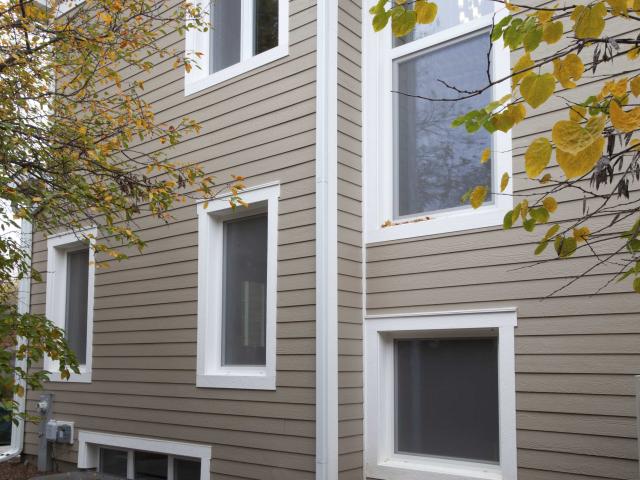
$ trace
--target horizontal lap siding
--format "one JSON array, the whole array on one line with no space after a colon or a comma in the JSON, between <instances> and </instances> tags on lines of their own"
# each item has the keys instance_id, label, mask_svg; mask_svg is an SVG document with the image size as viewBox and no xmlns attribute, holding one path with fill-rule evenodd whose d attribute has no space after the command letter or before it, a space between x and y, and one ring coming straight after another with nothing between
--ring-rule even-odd
<instances>
[{"instance_id":1,"label":"horizontal lap siding","mask_svg":"<svg viewBox=\"0 0 640 480\"><path fill-rule=\"evenodd\" d=\"M367 314L384 314L506 307L518 307L518 323L515 341L519 480L571 480L638 479L634 375L640 373L640 302L637 295L631 292L629 282L610 285L597 295L592 295L609 280L615 268L600 266L584 278L550 298L551 293L594 264L595 258L584 252L564 261L532 266L533 251L541 233L528 233L519 227L507 232L498 227L469 232L369 245L367 251ZM541 187L525 177L522 154L529 142L538 136L550 137L549 129L555 120L566 116L565 104L559 101L551 101L533 112L532 116L514 130L514 182L517 193L533 193ZM582 215L581 198L566 195L557 197L562 204L557 217L567 221ZM569 99L582 98L588 90L594 92L599 78L585 75L577 89L561 93ZM552 258L551 252L546 252L541 258Z\"/></svg>"},{"instance_id":2,"label":"horizontal lap siding","mask_svg":"<svg viewBox=\"0 0 640 480\"><path fill-rule=\"evenodd\" d=\"M339 0L338 5L338 204L338 282L339 322L338 327L339 367L339 479L361 479L363 474L363 402L362 315L362 208L359 194L362 188L361 141L362 134L361 101L361 0Z\"/></svg>"},{"instance_id":3,"label":"horizontal lap siding","mask_svg":"<svg viewBox=\"0 0 640 480\"><path fill-rule=\"evenodd\" d=\"M227 179L231 173L245 176L250 186L278 180L281 184L278 237L278 265L277 388L274 392L195 388L197 279L197 214L193 203L174 209L173 220L165 225L145 215L138 219L139 234L149 244L142 254L131 250L129 259L97 271L95 293L93 379L92 384L49 384L46 390L55 393L54 418L76 421L76 428L169 439L213 445L212 473L214 479L310 479L314 477L315 451L315 100L315 2L311 0L290 1L290 56L202 92L185 98L182 72L171 69L171 60L159 61L146 84L146 98L152 102L159 121L172 122L187 114L203 126L198 136L188 136L168 154L176 161L196 162L219 179ZM46 271L46 242L41 234L34 235L34 267ZM33 284L32 311L44 314L46 284ZM55 455L59 461L76 463L77 446L56 448ZM29 425L26 436L26 453L35 455L38 443L35 426ZM181 37L171 33L160 41L183 49ZM139 146L141 151L153 151L164 147L152 140ZM33 409L37 394L30 394L29 407Z\"/></svg>"}]
</instances>

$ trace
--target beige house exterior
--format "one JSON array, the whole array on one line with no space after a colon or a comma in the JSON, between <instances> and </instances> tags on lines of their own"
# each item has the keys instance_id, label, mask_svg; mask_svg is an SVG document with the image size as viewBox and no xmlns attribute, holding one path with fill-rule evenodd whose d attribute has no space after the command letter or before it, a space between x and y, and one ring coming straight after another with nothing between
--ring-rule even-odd
<instances>
[{"instance_id":1,"label":"beige house exterior","mask_svg":"<svg viewBox=\"0 0 640 480\"><path fill-rule=\"evenodd\" d=\"M187 204L173 211L174 220L165 225L144 216L137 222L147 249L107 268L90 273L84 371L69 381L49 381L45 391L55 394L52 419L74 422L75 443L55 446L52 451L59 468L104 468L123 460L128 478L138 477L136 454L158 452L172 465L154 478L236 480L374 479L385 480L638 480L638 460L635 375L640 374L640 302L627 283L615 283L593 296L611 272L599 269L552 297L547 296L594 261L587 255L530 268L537 237L519 227L502 231L502 216L512 199L504 197L477 211L439 207L431 220L380 227L387 218L410 219L420 201L418 172L401 177L408 183L393 187L393 136L394 107L389 86L402 76L408 61L420 80L422 54L460 46L460 61L446 72L473 77L474 46L460 43L486 35L486 11L475 15L466 26L444 24L439 34L392 47L390 35L371 33L368 8L361 0L273 0L278 14L272 47L258 54L250 49L252 22L241 18L239 61L190 76L172 68L172 59L158 59L145 84L146 100L153 103L159 121L171 121L189 114L203 129L169 151L175 161L196 162L215 177L246 176L254 217L265 216L266 288L245 281L247 294L265 298L262 307L241 299L244 308L266 320L258 340L245 325L243 345L235 346L226 336L220 311L224 291L227 224L234 221L223 206ZM73 239L49 238L33 234L33 265L49 279L31 285L30 311L61 316L60 268L74 248ZM549 102L508 136L486 140L501 146L493 174L502 166L513 173L515 194L532 191L524 173L521 147L534 136L545 132L564 107L560 102ZM455 409L481 405L481 410L440 430L439 439L420 429L434 398L427 381L439 381L436 391ZM23 453L37 455L39 439L36 425L26 425ZM216 50L210 39L188 36L186 46L206 47L213 58ZM241 355L257 355L261 360L224 363L236 346ZM491 380L478 385L464 376L468 365L478 366L477 377ZM422 361L448 362L420 378ZM579 211L580 198L563 198L568 215ZM509 69L509 56L497 51L495 69ZM161 42L183 46L186 41L175 32ZM198 463L202 470L181 469L180 458ZM33 410L41 392L30 392L26 408ZM104 460L113 452L126 452L113 463ZM414 156L425 146L413 137ZM447 392L444 370L457 393ZM236 0L246 8L257 8L250 0ZM472 453L474 443L488 447Z\"/></svg>"}]
</instances>

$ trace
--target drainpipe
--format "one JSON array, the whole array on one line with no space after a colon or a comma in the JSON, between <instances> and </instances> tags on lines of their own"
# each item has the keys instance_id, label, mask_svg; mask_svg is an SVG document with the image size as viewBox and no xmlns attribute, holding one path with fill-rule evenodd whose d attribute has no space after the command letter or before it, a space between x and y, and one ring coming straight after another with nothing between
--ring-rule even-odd
<instances>
[{"instance_id":1,"label":"drainpipe","mask_svg":"<svg viewBox=\"0 0 640 480\"><path fill-rule=\"evenodd\" d=\"M0 453L0 463L22 455L24 440L24 421L20 418L17 425L12 424L11 443L9 450ZM18 313L23 314L28 313L30 309L31 276L29 274L20 281L17 302ZM32 251L31 247L32 239L32 224L22 219L21 226L21 245L24 251L28 253L28 266L31 267L31 257ZM17 402L19 413L25 413L26 385L23 380L19 380L24 389L25 394L22 398L17 396L13 399ZM16 366L26 370L26 359L19 361L16 360ZM19 339L18 347L23 340Z\"/></svg>"}]
</instances>

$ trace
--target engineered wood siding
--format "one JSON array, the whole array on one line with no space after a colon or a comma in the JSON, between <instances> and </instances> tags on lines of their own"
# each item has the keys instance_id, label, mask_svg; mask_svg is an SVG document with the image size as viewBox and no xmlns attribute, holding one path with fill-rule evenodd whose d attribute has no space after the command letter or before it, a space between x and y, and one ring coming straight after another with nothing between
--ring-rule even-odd
<instances>
[{"instance_id":1,"label":"engineered wood siding","mask_svg":"<svg viewBox=\"0 0 640 480\"><path fill-rule=\"evenodd\" d=\"M314 0L290 0L289 56L185 98L183 72L171 68L173 59L150 59L156 63L146 82L145 99L152 103L158 121L172 123L187 114L203 126L199 135L188 136L167 154L173 161L194 162L224 182L233 174L246 176L248 186L277 181L281 184L278 226L277 390L269 391L195 388L197 283L197 215L194 203L176 206L168 225L142 214L136 223L140 236L149 243L143 253L129 250L130 259L96 271L92 384L47 384L47 391L55 394L54 418L76 421L76 428L212 445L212 479L312 479L315 471L315 175L316 9ZM34 268L46 272L46 241L41 233L34 234ZM33 284L31 302L33 313L44 313L47 284ZM76 446L55 448L57 461L76 463ZM25 453L36 454L38 439L34 425L27 426ZM183 38L171 32L159 41L183 49ZM141 151L148 152L166 148L153 139L136 146ZM29 395L29 410L33 410L38 393ZM134 72L126 68L121 72L126 79Z\"/></svg>"},{"instance_id":2,"label":"engineered wood siding","mask_svg":"<svg viewBox=\"0 0 640 480\"><path fill-rule=\"evenodd\" d=\"M597 260L585 251L570 259L533 266L535 246L543 232L528 233L519 226L507 232L497 227L367 245L366 286L367 314L388 314L518 307L518 325L515 332L519 480L570 480L639 479L634 375L640 374L640 302L628 282L611 284L595 295L617 270L606 265L597 268L580 280L550 297L552 293L586 271ZM550 128L556 120L567 117L565 102L556 97L536 110L526 107L532 116L515 128L513 138L513 180L516 194L532 194L540 191L540 185L525 178L523 156L526 146L537 136L550 137ZM581 217L582 198L566 192L556 197L561 205L555 219L568 220ZM586 92L596 92L607 78L586 74L576 89L558 92L569 100L586 97ZM610 76L615 72L609 64L596 73ZM614 34L623 32L625 23L616 21ZM586 59L592 54L589 46L583 53ZM553 255L548 251L539 258L550 259ZM512 62L516 61L522 52L514 52ZM560 175L558 167L554 164L554 173Z\"/></svg>"},{"instance_id":3,"label":"engineered wood siding","mask_svg":"<svg viewBox=\"0 0 640 480\"><path fill-rule=\"evenodd\" d=\"M362 209L360 193L362 186L362 160L361 50L361 0L338 0L338 238L338 368L339 396L338 467L340 480L363 479L363 395L362 324L363 288L362 277L363 270Z\"/></svg>"}]
</instances>

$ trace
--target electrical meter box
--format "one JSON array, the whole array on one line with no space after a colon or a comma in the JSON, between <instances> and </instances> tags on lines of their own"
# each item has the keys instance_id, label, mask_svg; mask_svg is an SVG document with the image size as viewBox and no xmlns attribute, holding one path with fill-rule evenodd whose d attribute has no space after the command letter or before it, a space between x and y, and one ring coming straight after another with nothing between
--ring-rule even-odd
<instances>
[{"instance_id":1,"label":"electrical meter box","mask_svg":"<svg viewBox=\"0 0 640 480\"><path fill-rule=\"evenodd\" d=\"M46 439L50 442L66 444L73 444L74 434L74 422L50 420L46 426Z\"/></svg>"}]
</instances>

